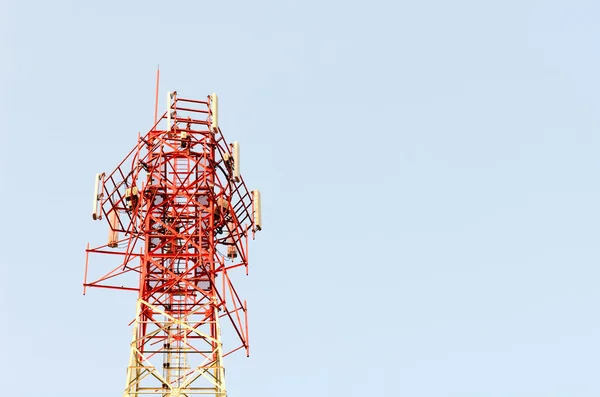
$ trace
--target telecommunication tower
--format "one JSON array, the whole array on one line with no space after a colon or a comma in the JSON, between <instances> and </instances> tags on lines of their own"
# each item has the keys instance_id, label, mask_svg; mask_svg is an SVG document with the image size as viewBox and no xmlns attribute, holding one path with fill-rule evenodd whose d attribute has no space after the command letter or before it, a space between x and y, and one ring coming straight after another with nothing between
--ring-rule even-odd
<instances>
[{"instance_id":1,"label":"telecommunication tower","mask_svg":"<svg viewBox=\"0 0 600 397\"><path fill-rule=\"evenodd\" d=\"M138 296L126 383L124 397L155 395L175 397L181 396L205 395L226 397L223 357L242 349L249 355L247 304L238 294L229 276L237 271L248 271L248 241L261 227L260 194L258 190L249 191L240 173L240 155L238 142L227 143L218 125L218 99L216 94L209 95L206 100L181 99L174 91L167 95L167 111L159 118L155 109L155 124L147 134L138 136L137 144L113 171L96 175L92 215L94 220L106 220L108 225L108 243L95 247L87 246L83 293L90 287L135 291ZM220 334L225 326L235 340L224 345Z\"/></svg>"}]
</instances>

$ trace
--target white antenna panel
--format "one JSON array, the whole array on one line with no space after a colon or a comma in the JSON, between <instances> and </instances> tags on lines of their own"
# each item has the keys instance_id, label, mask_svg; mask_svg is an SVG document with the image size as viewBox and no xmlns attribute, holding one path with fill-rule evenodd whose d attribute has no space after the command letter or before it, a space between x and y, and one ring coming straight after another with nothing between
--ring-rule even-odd
<instances>
[{"instance_id":1,"label":"white antenna panel","mask_svg":"<svg viewBox=\"0 0 600 397\"><path fill-rule=\"evenodd\" d=\"M218 98L216 93L212 93L214 94L211 94L211 115L212 113L211 122L211 129L215 131L215 132L218 131Z\"/></svg>"},{"instance_id":2,"label":"white antenna panel","mask_svg":"<svg viewBox=\"0 0 600 397\"><path fill-rule=\"evenodd\" d=\"M253 215L255 230L258 231L262 230L261 207L261 198L259 190L254 190L252 191L253 199Z\"/></svg>"},{"instance_id":3,"label":"white antenna panel","mask_svg":"<svg viewBox=\"0 0 600 397\"><path fill-rule=\"evenodd\" d=\"M99 205L103 195L103 192L100 190L104 188L101 183L103 180L105 173L97 173L95 180L94 194L93 205L93 211L92 216L94 220L102 220L102 215L101 208Z\"/></svg>"},{"instance_id":4,"label":"white antenna panel","mask_svg":"<svg viewBox=\"0 0 600 397\"><path fill-rule=\"evenodd\" d=\"M233 178L235 182L239 182L240 180L240 153L239 144L237 141L233 143L233 153L234 163L233 174Z\"/></svg>"},{"instance_id":5,"label":"white antenna panel","mask_svg":"<svg viewBox=\"0 0 600 397\"><path fill-rule=\"evenodd\" d=\"M167 95L167 131L170 131L171 127L171 101L173 97L173 93L172 92L168 92Z\"/></svg>"}]
</instances>

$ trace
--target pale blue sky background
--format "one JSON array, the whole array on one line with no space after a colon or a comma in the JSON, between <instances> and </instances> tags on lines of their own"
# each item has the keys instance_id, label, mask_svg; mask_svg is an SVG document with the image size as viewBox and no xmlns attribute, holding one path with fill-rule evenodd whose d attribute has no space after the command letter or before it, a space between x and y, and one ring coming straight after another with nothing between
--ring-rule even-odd
<instances>
[{"instance_id":1,"label":"pale blue sky background","mask_svg":"<svg viewBox=\"0 0 600 397\"><path fill-rule=\"evenodd\" d=\"M175 89L185 97L203 97L215 90L220 96L221 126L228 139L242 142L243 174L251 188L259 187L263 193L265 230L251 247L251 277L240 279L249 302L252 357L232 356L226 369L230 397L330 396L501 397L598 396L600 367L599 208L600 91L598 43L600 3L593 1L260 1L0 1L1 74L1 180L2 232L0 330L2 395L120 397L124 384L135 295L96 290L81 296L85 242L103 243L107 227L89 219L94 173L111 170L135 142L138 131L148 131L153 118L155 65L161 63L162 93Z\"/></svg>"}]
</instances>

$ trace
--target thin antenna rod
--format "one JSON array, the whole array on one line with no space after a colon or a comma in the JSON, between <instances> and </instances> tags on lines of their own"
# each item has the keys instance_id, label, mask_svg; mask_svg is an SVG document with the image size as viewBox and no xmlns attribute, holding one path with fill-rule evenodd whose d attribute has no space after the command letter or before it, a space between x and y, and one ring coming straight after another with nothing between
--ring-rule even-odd
<instances>
[{"instance_id":1,"label":"thin antenna rod","mask_svg":"<svg viewBox=\"0 0 600 397\"><path fill-rule=\"evenodd\" d=\"M156 88L155 105L154 120L154 124L155 126L157 122L158 112L158 105L159 87L160 71L160 67L158 64L156 75Z\"/></svg>"}]
</instances>

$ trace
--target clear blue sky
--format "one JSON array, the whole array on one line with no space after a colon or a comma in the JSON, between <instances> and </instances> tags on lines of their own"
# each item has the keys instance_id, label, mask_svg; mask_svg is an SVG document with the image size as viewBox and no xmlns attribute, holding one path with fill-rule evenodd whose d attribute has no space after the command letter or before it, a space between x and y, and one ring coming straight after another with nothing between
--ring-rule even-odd
<instances>
[{"instance_id":1,"label":"clear blue sky","mask_svg":"<svg viewBox=\"0 0 600 397\"><path fill-rule=\"evenodd\" d=\"M437 397L583 397L600 395L599 187L600 109L599 3L594 1L233 1L5 1L0 2L0 72L2 248L0 260L0 367L3 395L119 397L123 387L136 295L97 290L81 295L85 243L104 243L107 228L90 220L94 173L111 170L152 123L156 64L161 64L162 92L176 90L184 97L202 97L216 90L220 98L220 125L228 138L242 143L243 174L250 187L262 189L264 231L251 248L251 275L240 280L249 302L252 357L234 356L226 363L229 397L384 396Z\"/></svg>"}]
</instances>

